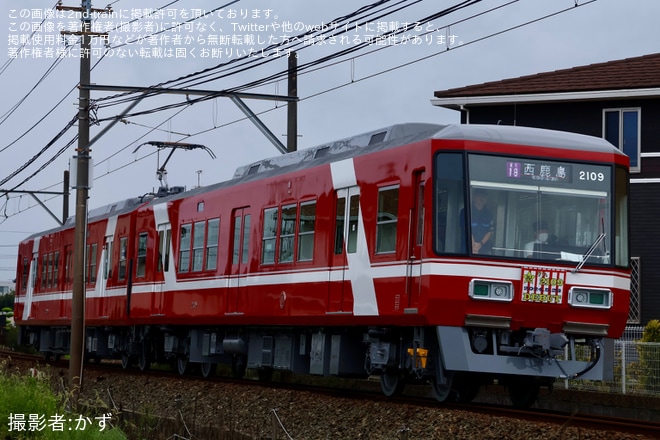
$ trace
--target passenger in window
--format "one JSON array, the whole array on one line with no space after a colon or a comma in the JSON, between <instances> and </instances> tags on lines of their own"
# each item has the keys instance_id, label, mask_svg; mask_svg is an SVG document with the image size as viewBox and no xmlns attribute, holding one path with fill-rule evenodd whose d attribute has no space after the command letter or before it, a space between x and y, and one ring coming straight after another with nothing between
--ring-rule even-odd
<instances>
[{"instance_id":1,"label":"passenger in window","mask_svg":"<svg viewBox=\"0 0 660 440\"><path fill-rule=\"evenodd\" d=\"M486 190L477 188L473 191L472 198L472 205L470 213L471 246L473 254L490 254L492 249L492 238L494 231L494 219L492 214L487 205L488 196ZM460 210L461 226L464 227L464 221L465 217L464 210ZM464 243L461 248L465 250ZM465 237L465 232L462 236Z\"/></svg>"},{"instance_id":2,"label":"passenger in window","mask_svg":"<svg viewBox=\"0 0 660 440\"><path fill-rule=\"evenodd\" d=\"M532 226L535 234L535 240L528 242L525 246L525 252L524 250L525 257L529 257L533 256L535 252L540 253L534 256L540 257L544 247L554 245L558 243L558 239L556 235L550 234L547 222L543 220L534 222Z\"/></svg>"}]
</instances>

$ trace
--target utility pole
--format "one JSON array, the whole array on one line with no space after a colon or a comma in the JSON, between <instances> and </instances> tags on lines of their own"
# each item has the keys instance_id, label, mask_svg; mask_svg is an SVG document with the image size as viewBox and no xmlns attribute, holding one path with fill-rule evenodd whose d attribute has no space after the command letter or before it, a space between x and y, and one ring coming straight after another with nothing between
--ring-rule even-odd
<instances>
[{"instance_id":1,"label":"utility pole","mask_svg":"<svg viewBox=\"0 0 660 440\"><path fill-rule=\"evenodd\" d=\"M81 37L79 98L78 109L78 147L75 154L76 178L75 184L76 192L75 223L73 258L73 276L70 359L69 370L69 387L76 401L82 382L82 362L84 354L85 321L85 258L87 229L88 193L90 185L89 178L90 151L89 147L90 135L90 90L83 86L90 85L91 69L91 39L93 35L105 35L91 33L91 25L92 13L107 11L91 9L91 0L81 0L81 8L57 6L58 9L78 11L81 15L81 32L73 32Z\"/></svg>"},{"instance_id":2,"label":"utility pole","mask_svg":"<svg viewBox=\"0 0 660 440\"><path fill-rule=\"evenodd\" d=\"M297 89L297 53L294 51L288 55L288 96L291 98L296 98L291 100L287 103L287 152L292 152L297 151Z\"/></svg>"}]
</instances>

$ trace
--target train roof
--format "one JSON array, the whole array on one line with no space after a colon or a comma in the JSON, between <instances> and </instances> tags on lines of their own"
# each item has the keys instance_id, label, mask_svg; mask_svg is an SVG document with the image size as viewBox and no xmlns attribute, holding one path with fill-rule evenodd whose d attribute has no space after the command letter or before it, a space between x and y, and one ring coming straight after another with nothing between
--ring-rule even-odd
<instances>
[{"instance_id":1,"label":"train roof","mask_svg":"<svg viewBox=\"0 0 660 440\"><path fill-rule=\"evenodd\" d=\"M567 149L608 153L624 155L621 151L603 139L585 135L528 127L493 125L451 124L446 125L423 123L398 124L305 149L257 161L237 168L233 176L230 180L186 191L149 199L144 197L132 198L90 210L88 217L91 220L98 220L131 211L141 204L156 204L187 197L240 183L336 161L349 157L429 139L466 140ZM45 232L34 234L26 239L73 227L75 217L71 216L64 225Z\"/></svg>"}]
</instances>

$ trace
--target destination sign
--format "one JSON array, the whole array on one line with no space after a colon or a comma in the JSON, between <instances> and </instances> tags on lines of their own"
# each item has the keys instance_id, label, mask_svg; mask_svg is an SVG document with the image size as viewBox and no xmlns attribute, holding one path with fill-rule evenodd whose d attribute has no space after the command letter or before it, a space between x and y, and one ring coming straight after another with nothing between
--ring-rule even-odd
<instances>
[{"instance_id":1,"label":"destination sign","mask_svg":"<svg viewBox=\"0 0 660 440\"><path fill-rule=\"evenodd\" d=\"M539 181L559 182L572 183L572 178L571 165L560 163L561 164L525 161L506 161L506 174L508 178L528 180Z\"/></svg>"}]
</instances>

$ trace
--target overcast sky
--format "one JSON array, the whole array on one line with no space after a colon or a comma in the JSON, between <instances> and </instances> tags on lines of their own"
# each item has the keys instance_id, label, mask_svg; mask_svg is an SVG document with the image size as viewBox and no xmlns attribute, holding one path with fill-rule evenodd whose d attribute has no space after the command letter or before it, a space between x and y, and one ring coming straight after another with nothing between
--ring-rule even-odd
<instances>
[{"instance_id":1,"label":"overcast sky","mask_svg":"<svg viewBox=\"0 0 660 440\"><path fill-rule=\"evenodd\" d=\"M241 86L287 69L285 40L316 26L331 33L345 31L334 38L300 38L296 48L300 66L371 40L373 44L301 72L298 78L299 149L402 122L459 123L458 113L430 105L434 91L659 52L660 36L656 19L660 16L659 0L518 0L484 0L415 27L420 20L460 3L456 0L392 1L383 4L358 27L335 21L371 3L352 0L319 1L291 0L265 1L119 0L112 2L113 16L93 18L94 31L108 33L108 53L97 38L94 44L92 83L114 86L150 86L165 83L172 87L220 90ZM77 135L77 125L57 137L77 113L79 62L75 36L67 36L70 48L58 42L61 29L72 30L81 23L78 16L51 16L56 0L4 0L0 9L0 27L6 45L1 54L0 77L3 98L0 104L0 178L2 190L13 189L49 161L49 165L16 189L60 191L62 177L77 144L64 148ZM141 144L150 141L179 141L204 145L214 152L216 160L203 150L176 151L167 166L167 184L190 188L229 179L237 166L280 154L229 98L219 98L155 112L151 110L186 102L187 96L169 95L145 99L130 112L150 113L130 117L114 126L93 145L91 155L95 164L89 207L93 208L153 191L159 184L155 174L168 152L154 155L155 147ZM28 195L11 194L0 201L0 282L15 278L17 243L27 235L57 226L55 220ZM286 108L283 102L244 100L270 130L286 145ZM105 120L124 112L131 103L100 99L116 93L93 90L92 97L100 104L93 116L103 121L91 128L92 139L110 124ZM288 92L285 79L242 91L282 96ZM56 215L61 216L62 197L39 196ZM170 82L197 72L207 72L184 82ZM240 55L250 52L255 55L247 65ZM246 66L239 74L222 66ZM395 37L377 39L378 35L394 30ZM16 172L44 149L43 153L21 172ZM162 13L135 19L161 7ZM70 211L75 211L75 194L71 194ZM107 3L94 1L93 8L104 8ZM70 0L67 6L80 6L80 0ZM58 61L57 52L69 55Z\"/></svg>"}]
</instances>

